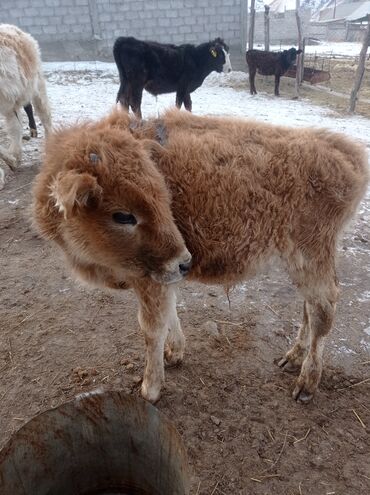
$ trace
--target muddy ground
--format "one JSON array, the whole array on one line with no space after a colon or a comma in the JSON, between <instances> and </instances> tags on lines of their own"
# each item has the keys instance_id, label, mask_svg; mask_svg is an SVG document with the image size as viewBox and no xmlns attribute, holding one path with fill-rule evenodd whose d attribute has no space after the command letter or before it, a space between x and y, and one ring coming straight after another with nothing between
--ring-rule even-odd
<instances>
[{"instance_id":1,"label":"muddy ground","mask_svg":"<svg viewBox=\"0 0 370 495\"><path fill-rule=\"evenodd\" d=\"M339 252L338 269L341 286L341 296L334 330L328 340L325 356L325 369L320 387L312 403L306 406L298 405L290 398L295 376L282 372L275 363L286 351L294 338L301 316L302 300L281 269L275 266L263 275L231 291L228 298L222 288L185 283L179 290L179 313L187 339L186 357L183 366L167 370L163 396L157 405L175 424L182 436L188 452L192 476L192 494L262 495L358 495L370 493L370 195L346 235ZM38 412L54 407L78 394L98 387L123 388L127 393L138 395L144 360L144 345L136 319L137 303L132 292L110 293L79 287L70 277L64 266L61 254L37 236L30 223L31 185L39 166L42 139L26 142L23 164L0 194L0 449L15 431ZM218 334L211 334L209 321L217 324Z\"/></svg>"}]
</instances>

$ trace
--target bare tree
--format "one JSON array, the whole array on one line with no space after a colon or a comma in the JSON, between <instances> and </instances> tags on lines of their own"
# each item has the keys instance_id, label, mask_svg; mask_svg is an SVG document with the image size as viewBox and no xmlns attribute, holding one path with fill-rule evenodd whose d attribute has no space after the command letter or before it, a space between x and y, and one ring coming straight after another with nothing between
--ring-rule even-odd
<instances>
[{"instance_id":1,"label":"bare tree","mask_svg":"<svg viewBox=\"0 0 370 495\"><path fill-rule=\"evenodd\" d=\"M265 46L265 50L269 52L270 40L270 21L269 14L270 8L267 4L264 7L265 10L264 15L264 32Z\"/></svg>"},{"instance_id":2,"label":"bare tree","mask_svg":"<svg viewBox=\"0 0 370 495\"><path fill-rule=\"evenodd\" d=\"M255 0L251 0L250 15L249 31L248 44L248 48L249 50L253 49L254 36L255 18Z\"/></svg>"},{"instance_id":3,"label":"bare tree","mask_svg":"<svg viewBox=\"0 0 370 495\"><path fill-rule=\"evenodd\" d=\"M363 44L360 53L359 58L359 62L356 70L354 86L351 92L349 110L350 113L354 113L357 100L357 95L360 89L365 69L365 65L367 50L370 43L370 16L368 13L367 18L367 28L365 32Z\"/></svg>"}]
</instances>

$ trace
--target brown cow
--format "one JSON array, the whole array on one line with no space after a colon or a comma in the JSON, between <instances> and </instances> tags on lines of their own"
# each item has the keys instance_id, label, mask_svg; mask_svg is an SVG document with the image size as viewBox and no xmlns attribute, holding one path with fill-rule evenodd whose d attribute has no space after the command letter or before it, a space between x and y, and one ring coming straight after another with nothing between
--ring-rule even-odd
<instances>
[{"instance_id":1,"label":"brown cow","mask_svg":"<svg viewBox=\"0 0 370 495\"><path fill-rule=\"evenodd\" d=\"M292 396L303 403L310 400L318 385L321 376L324 341L332 326L338 290L335 269L335 254L338 237L344 226L352 218L365 191L368 178L367 158L362 146L340 135L323 130L291 129L238 119L197 117L186 112L172 110L159 119L138 123L125 114L116 112L98 122L73 125L54 134L47 144L45 160L36 182L34 193L34 217L42 234L60 245L75 276L91 284L120 289L133 288L139 300L139 321L146 340L146 365L141 394L150 401L158 400L164 379L164 355L168 363L175 364L182 361L185 341L176 312L175 286L189 270L192 254L192 267L187 278L208 283L235 284L255 274L268 259L275 255L282 259L292 280L305 297L303 322L296 343L281 361L280 366L286 369L302 367Z\"/></svg>"}]
</instances>

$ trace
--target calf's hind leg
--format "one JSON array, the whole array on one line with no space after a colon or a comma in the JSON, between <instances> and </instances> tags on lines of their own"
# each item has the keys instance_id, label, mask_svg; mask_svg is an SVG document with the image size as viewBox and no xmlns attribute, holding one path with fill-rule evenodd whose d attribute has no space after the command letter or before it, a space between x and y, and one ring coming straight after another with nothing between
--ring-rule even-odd
<instances>
[{"instance_id":1,"label":"calf's hind leg","mask_svg":"<svg viewBox=\"0 0 370 495\"><path fill-rule=\"evenodd\" d=\"M44 79L40 78L38 84L38 92L36 92L33 98L33 102L37 115L39 116L45 131L45 136L48 136L52 129L51 115L48 98L47 96L45 83Z\"/></svg>"},{"instance_id":2,"label":"calf's hind leg","mask_svg":"<svg viewBox=\"0 0 370 495\"><path fill-rule=\"evenodd\" d=\"M308 310L311 323L310 334L310 347L307 355L302 364L301 371L296 383L293 393L293 398L300 402L305 403L311 400L317 388L321 378L322 370L322 358L326 337L330 331L332 326L335 311L336 289L317 300L308 304Z\"/></svg>"},{"instance_id":3,"label":"calf's hind leg","mask_svg":"<svg viewBox=\"0 0 370 495\"><path fill-rule=\"evenodd\" d=\"M30 103L23 107L27 115L29 123L30 132L30 136L33 137L37 137L37 131L36 124L34 118L32 104Z\"/></svg>"},{"instance_id":4,"label":"calf's hind leg","mask_svg":"<svg viewBox=\"0 0 370 495\"><path fill-rule=\"evenodd\" d=\"M134 88L132 88L131 92L130 101L130 105L133 111L137 118L142 119L141 105L142 99L143 87L138 86Z\"/></svg>"},{"instance_id":5,"label":"calf's hind leg","mask_svg":"<svg viewBox=\"0 0 370 495\"><path fill-rule=\"evenodd\" d=\"M280 360L278 364L285 371L289 372L293 372L300 369L306 354L310 339L310 327L308 311L308 304L305 300L304 305L303 320L298 333L294 346L286 353L285 357Z\"/></svg>"},{"instance_id":6,"label":"calf's hind leg","mask_svg":"<svg viewBox=\"0 0 370 495\"><path fill-rule=\"evenodd\" d=\"M300 332L302 337L308 334L308 339L309 343L307 355L303 361L300 373L293 392L293 398L300 402L305 403L310 401L319 384L322 372L322 360L325 341L327 336L331 329L333 322L338 292L334 266L330 265L326 270L322 265L317 265L315 270L311 263L310 267L299 271L293 278L298 284L298 286L305 298L305 309L306 313L303 325L304 331ZM304 349L302 345L303 338L301 342L297 342L287 354L285 360L289 361L292 360L293 365L298 363L300 359L304 356Z\"/></svg>"},{"instance_id":7,"label":"calf's hind leg","mask_svg":"<svg viewBox=\"0 0 370 495\"><path fill-rule=\"evenodd\" d=\"M129 90L129 85L127 84L121 84L118 92L116 101L120 103L121 105L125 110L125 111L129 112L129 103L130 99Z\"/></svg>"}]
</instances>

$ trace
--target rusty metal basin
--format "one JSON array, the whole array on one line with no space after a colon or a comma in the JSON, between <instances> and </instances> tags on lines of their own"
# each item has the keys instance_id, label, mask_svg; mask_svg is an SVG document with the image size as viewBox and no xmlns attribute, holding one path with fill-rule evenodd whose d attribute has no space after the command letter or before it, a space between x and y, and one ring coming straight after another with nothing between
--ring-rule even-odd
<instances>
[{"instance_id":1,"label":"rusty metal basin","mask_svg":"<svg viewBox=\"0 0 370 495\"><path fill-rule=\"evenodd\" d=\"M172 423L152 405L141 399L126 395L120 391L98 392L81 395L69 402L38 415L16 432L0 453L0 495L189 495L189 476L186 452L179 434Z\"/></svg>"}]
</instances>

